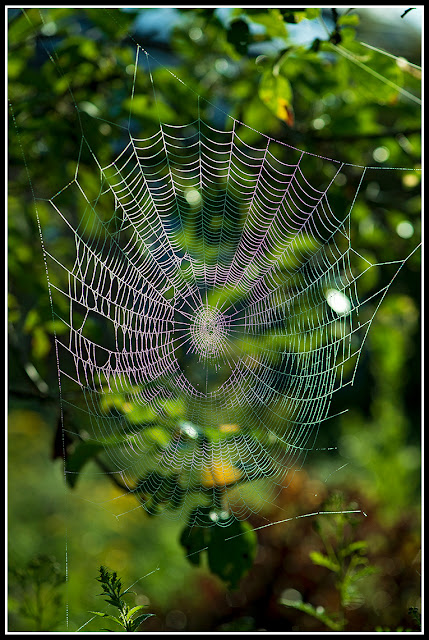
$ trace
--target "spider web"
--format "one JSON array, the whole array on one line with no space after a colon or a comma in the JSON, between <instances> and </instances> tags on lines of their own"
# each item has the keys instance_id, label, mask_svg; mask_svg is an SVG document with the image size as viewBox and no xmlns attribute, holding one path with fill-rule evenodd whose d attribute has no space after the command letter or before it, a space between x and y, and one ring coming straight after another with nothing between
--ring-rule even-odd
<instances>
[{"instance_id":1,"label":"spider web","mask_svg":"<svg viewBox=\"0 0 429 640\"><path fill-rule=\"evenodd\" d=\"M56 340L62 406L80 410L82 444L99 455L105 473L111 473L125 492L135 494L138 507L154 514L167 508L169 516L182 518L192 504L214 505L213 520L223 524L232 517L242 519L271 503L317 446L319 430L329 416L333 394L353 382L363 344L374 314L359 314L363 304L372 298L377 309L392 280L365 299L359 292L360 278L374 266L351 246L350 218L368 169L300 150L261 134L258 146L247 144L245 132L251 128L229 116L230 129L218 130L199 116L195 121L175 126L160 120L159 129L149 137L134 137L128 122L128 141L114 160L103 167L83 136L81 152L92 158L95 187L81 174L79 160L74 179L49 200L67 235L73 239L72 259L52 254L42 228L43 245L54 312L67 329ZM346 174L355 186L348 211L337 211L332 204ZM78 218L62 199L72 191ZM83 406L73 401L75 390L83 393ZM140 50L138 46L132 95L134 91ZM68 466L66 473L74 476L80 471ZM72 430L64 420L64 433Z\"/></svg>"}]
</instances>

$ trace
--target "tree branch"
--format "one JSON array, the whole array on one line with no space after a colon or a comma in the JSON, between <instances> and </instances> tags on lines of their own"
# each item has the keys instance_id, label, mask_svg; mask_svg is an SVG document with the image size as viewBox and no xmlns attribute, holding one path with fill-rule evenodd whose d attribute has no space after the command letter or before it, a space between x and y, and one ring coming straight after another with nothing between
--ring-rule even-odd
<instances>
[{"instance_id":1,"label":"tree branch","mask_svg":"<svg viewBox=\"0 0 429 640\"><path fill-rule=\"evenodd\" d=\"M414 8L408 8L408 9L404 11L402 15L399 17L403 18L411 11L416 9Z\"/></svg>"}]
</instances>

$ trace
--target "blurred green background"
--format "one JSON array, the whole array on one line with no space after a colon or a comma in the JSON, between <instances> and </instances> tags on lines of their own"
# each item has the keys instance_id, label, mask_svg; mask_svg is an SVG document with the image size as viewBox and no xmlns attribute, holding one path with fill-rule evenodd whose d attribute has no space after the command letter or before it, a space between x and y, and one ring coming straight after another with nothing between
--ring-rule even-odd
<instances>
[{"instance_id":1,"label":"blurred green background","mask_svg":"<svg viewBox=\"0 0 429 640\"><path fill-rule=\"evenodd\" d=\"M8 213L9 409L8 487L10 631L35 630L34 621L23 613L22 602L33 593L20 574L39 553L55 557L55 571L64 572L67 553L68 581L57 588L63 602L46 613L43 629L66 630L66 602L69 632L80 628L102 604L96 599L98 566L103 563L118 571L127 586L148 573L135 587L138 602L157 614L143 625L146 631L207 631L220 630L315 631L327 629L310 616L278 605L282 592L293 589L316 606L335 606L335 587L322 567L313 567L308 554L320 544L310 517L259 530L256 562L236 592L230 590L203 565L197 569L187 561L178 540L184 523L164 516L149 518L130 496L125 496L90 462L74 490L65 486L62 460L58 453L59 400L53 332L61 328L52 319L33 197L50 197L73 178L81 141L80 119L90 145L101 163L110 160L121 145L129 111L137 42L160 63L150 60L159 103L156 107L144 59L137 75L131 122L132 134L149 135L157 127L158 115L173 125L194 120L198 93L202 118L219 128L229 128L225 112L260 132L313 153L364 166L410 168L406 171L368 171L365 192L352 211L352 246L375 264L405 259L420 242L420 171L420 106L408 94L420 97L420 39L421 11L391 6L384 13L341 9L230 9L9 9L9 209ZM412 625L407 609L420 603L420 252L416 250L397 275L371 326L353 387L346 387L333 402L331 414L349 407L349 412L327 422L317 446L338 446L338 451L314 452L292 482L262 514L249 519L254 526L316 511L339 489L346 504L362 510L357 535L368 543L368 556L378 572L363 582L363 600L348 612L350 632ZM49 242L59 256L69 248L41 202L39 214L49 228ZM367 285L368 291L385 286L397 268L384 266ZM355 191L343 179L337 206L349 207ZM271 79L269 100L264 100L265 78ZM393 58L364 46L361 42L386 50ZM95 620L82 630L94 631L101 628ZM81 158L82 175L91 169ZM246 141L257 144L257 132ZM373 314L375 302L365 312Z\"/></svg>"}]
</instances>

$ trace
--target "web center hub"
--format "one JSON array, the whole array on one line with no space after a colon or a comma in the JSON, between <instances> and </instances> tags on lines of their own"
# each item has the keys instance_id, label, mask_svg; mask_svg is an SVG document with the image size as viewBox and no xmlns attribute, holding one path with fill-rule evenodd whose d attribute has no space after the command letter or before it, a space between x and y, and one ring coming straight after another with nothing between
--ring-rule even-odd
<instances>
[{"instance_id":1,"label":"web center hub","mask_svg":"<svg viewBox=\"0 0 429 640\"><path fill-rule=\"evenodd\" d=\"M228 329L228 323L226 318L216 307L206 306L197 311L190 326L191 339L195 350L202 359L211 359L219 356L224 352Z\"/></svg>"}]
</instances>

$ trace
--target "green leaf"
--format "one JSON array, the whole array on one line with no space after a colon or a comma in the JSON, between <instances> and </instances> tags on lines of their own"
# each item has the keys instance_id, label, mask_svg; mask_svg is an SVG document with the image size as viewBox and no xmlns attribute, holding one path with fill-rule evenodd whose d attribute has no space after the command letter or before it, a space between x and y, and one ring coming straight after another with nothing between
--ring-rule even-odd
<instances>
[{"instance_id":1,"label":"green leaf","mask_svg":"<svg viewBox=\"0 0 429 640\"><path fill-rule=\"evenodd\" d=\"M335 631L339 631L342 630L342 625L331 618L325 611L320 608L316 608L312 605L308 603L304 603L285 599L281 599L279 604L293 608L308 614L320 621L324 623L327 627Z\"/></svg>"},{"instance_id":2,"label":"green leaf","mask_svg":"<svg viewBox=\"0 0 429 640\"><path fill-rule=\"evenodd\" d=\"M116 617L106 613L98 612L94 611L90 611L90 613L94 614L103 618L108 619L115 622L121 626L123 626L121 621L117 618Z\"/></svg>"},{"instance_id":3,"label":"green leaf","mask_svg":"<svg viewBox=\"0 0 429 640\"><path fill-rule=\"evenodd\" d=\"M100 443L92 441L82 441L84 442L79 442L73 452L67 457L66 464L66 480L68 485L72 488L75 486L80 472L86 463L98 454L104 448Z\"/></svg>"},{"instance_id":4,"label":"green leaf","mask_svg":"<svg viewBox=\"0 0 429 640\"><path fill-rule=\"evenodd\" d=\"M277 37L282 38L286 38L288 34L287 29L282 16L278 9L246 9L246 14L252 21L265 26L268 37L273 38Z\"/></svg>"},{"instance_id":5,"label":"green leaf","mask_svg":"<svg viewBox=\"0 0 429 640\"><path fill-rule=\"evenodd\" d=\"M359 16L358 14L349 14L341 16L337 19L337 24L343 26L347 25L350 26L356 26L358 25L360 21Z\"/></svg>"},{"instance_id":6,"label":"green leaf","mask_svg":"<svg viewBox=\"0 0 429 640\"><path fill-rule=\"evenodd\" d=\"M45 357L48 353L51 346L50 341L46 333L42 327L36 327L33 332L32 341L32 352L33 356L37 359L41 359Z\"/></svg>"},{"instance_id":7,"label":"green leaf","mask_svg":"<svg viewBox=\"0 0 429 640\"><path fill-rule=\"evenodd\" d=\"M262 74L259 86L259 96L262 101L275 116L292 126L294 122L294 118L292 104L292 90L289 81L283 76L279 74L274 75L270 69Z\"/></svg>"},{"instance_id":8,"label":"green leaf","mask_svg":"<svg viewBox=\"0 0 429 640\"><path fill-rule=\"evenodd\" d=\"M256 554L257 542L257 537L255 532L249 524L235 519L224 526L217 524L213 525L212 516L214 512L212 507L200 508L198 509L200 521L206 521L206 526L188 524L183 531L180 538L180 542L189 553L188 559L191 563L199 565L201 553L207 552L208 562L210 570L224 581L232 589L236 588L243 575L251 568ZM189 523L195 522L197 510L193 510Z\"/></svg>"},{"instance_id":9,"label":"green leaf","mask_svg":"<svg viewBox=\"0 0 429 640\"><path fill-rule=\"evenodd\" d=\"M162 408L168 417L173 418L185 418L186 414L186 405L184 399L179 397L173 399L167 400L164 403Z\"/></svg>"},{"instance_id":10,"label":"green leaf","mask_svg":"<svg viewBox=\"0 0 429 640\"><path fill-rule=\"evenodd\" d=\"M342 557L345 557L359 551L359 552L363 552L366 551L368 545L367 542L363 541L357 541L350 544L339 552Z\"/></svg>"},{"instance_id":11,"label":"green leaf","mask_svg":"<svg viewBox=\"0 0 429 640\"><path fill-rule=\"evenodd\" d=\"M127 616L126 615L127 620L130 620L134 614L135 613L140 610L144 608L144 605L137 605L128 611Z\"/></svg>"},{"instance_id":12,"label":"green leaf","mask_svg":"<svg viewBox=\"0 0 429 640\"><path fill-rule=\"evenodd\" d=\"M159 512L159 506L163 504L174 509L178 508L182 504L186 494L186 490L179 484L179 477L176 473L168 476L161 475L156 471L152 471L147 474L138 480L136 484L136 491L148 512L149 516Z\"/></svg>"},{"instance_id":13,"label":"green leaf","mask_svg":"<svg viewBox=\"0 0 429 640\"><path fill-rule=\"evenodd\" d=\"M161 448L166 448L170 443L170 438L166 431L161 427L148 427L144 432L144 436L155 444Z\"/></svg>"},{"instance_id":14,"label":"green leaf","mask_svg":"<svg viewBox=\"0 0 429 640\"><path fill-rule=\"evenodd\" d=\"M121 607L120 606L120 601L118 600L106 599L105 602L114 606L117 608ZM99 594L102 595L107 595L105 594Z\"/></svg>"},{"instance_id":15,"label":"green leaf","mask_svg":"<svg viewBox=\"0 0 429 640\"><path fill-rule=\"evenodd\" d=\"M156 615L152 613L146 613L148 614L143 614L134 619L131 625L131 630L134 631L147 619L151 617Z\"/></svg>"},{"instance_id":16,"label":"green leaf","mask_svg":"<svg viewBox=\"0 0 429 640\"><path fill-rule=\"evenodd\" d=\"M208 546L208 558L210 570L217 575L228 584L229 588L233 589L237 588L239 582L243 575L248 572L252 565L256 554L257 542L257 537L255 532L247 522L243 521L234 520L231 524L225 527L216 525L210 529L210 538ZM233 540L228 539L234 536Z\"/></svg>"},{"instance_id":17,"label":"green leaf","mask_svg":"<svg viewBox=\"0 0 429 640\"><path fill-rule=\"evenodd\" d=\"M193 564L198 566L201 560L200 555L206 544L206 540L207 528L195 525L191 526L188 524L182 532L179 540L181 545L184 547L187 553L187 559ZM189 522L192 522L191 518Z\"/></svg>"},{"instance_id":18,"label":"green leaf","mask_svg":"<svg viewBox=\"0 0 429 640\"><path fill-rule=\"evenodd\" d=\"M306 8L305 11L305 18L309 20L317 19L320 15L321 10L319 6L318 8Z\"/></svg>"},{"instance_id":19,"label":"green leaf","mask_svg":"<svg viewBox=\"0 0 429 640\"><path fill-rule=\"evenodd\" d=\"M367 576L372 575L378 572L378 568L376 567L371 566L367 566L353 573L349 580L351 584L351 582L356 582Z\"/></svg>"},{"instance_id":20,"label":"green leaf","mask_svg":"<svg viewBox=\"0 0 429 640\"><path fill-rule=\"evenodd\" d=\"M320 566L324 566L334 572L338 572L340 570L340 566L329 558L329 557L317 551L312 551L314 552L310 552L309 556L313 563Z\"/></svg>"}]
</instances>

